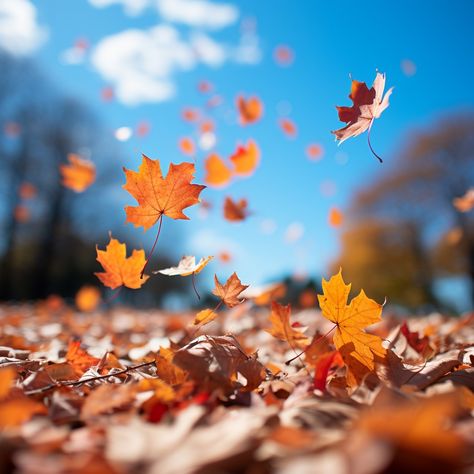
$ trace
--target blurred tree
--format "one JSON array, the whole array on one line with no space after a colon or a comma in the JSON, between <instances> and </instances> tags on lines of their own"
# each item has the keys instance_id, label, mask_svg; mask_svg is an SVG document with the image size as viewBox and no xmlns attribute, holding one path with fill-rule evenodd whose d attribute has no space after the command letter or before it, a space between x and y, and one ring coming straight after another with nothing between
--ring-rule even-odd
<instances>
[{"instance_id":1,"label":"blurred tree","mask_svg":"<svg viewBox=\"0 0 474 474\"><path fill-rule=\"evenodd\" d=\"M0 223L2 233L0 243L0 300L44 298L53 292L70 298L85 283L99 284L92 272L101 270L96 261L95 242L104 246L108 238L107 231L125 220L116 197L116 191L123 183L118 144L90 110L76 100L63 96L37 69L32 62L14 59L0 52L0 190ZM95 162L97 169L97 180L86 192L78 194L62 186L58 166L66 161L68 153L77 153ZM144 287L143 299L151 304L159 302L165 293L176 288L176 279L167 279L159 282L151 281ZM34 186L38 194L25 202L20 195L20 188L25 182ZM149 268L169 267L170 261L160 256ZM20 219L17 210L20 205L27 206L29 217L24 221ZM140 246L133 243L133 236L127 235L126 240L129 247Z\"/></svg>"},{"instance_id":2,"label":"blurred tree","mask_svg":"<svg viewBox=\"0 0 474 474\"><path fill-rule=\"evenodd\" d=\"M432 291L430 267L426 267L426 259L423 253L418 227L414 226L409 222L394 222L365 218L354 225L343 233L341 238L342 252L337 262L332 265L332 273L336 273L341 265L345 280L353 283L353 290L356 295L361 288L372 298L381 303L389 296L391 304L399 304L414 309L426 304L439 305Z\"/></svg>"},{"instance_id":3,"label":"blurred tree","mask_svg":"<svg viewBox=\"0 0 474 474\"><path fill-rule=\"evenodd\" d=\"M371 262L380 269L372 283L381 286L380 291L389 294L382 286L389 284L386 280L392 274L396 285L399 265L413 268L414 273L403 285L416 283L419 291L418 296L408 298L400 293L400 302L410 305L422 300L427 303L437 303L432 288L435 277L448 274L466 275L471 281L471 300L474 305L474 249L473 212L461 214L453 205L453 199L462 196L474 183L474 118L470 113L446 118L428 131L414 133L407 145L378 179L357 193L349 213L348 234L360 235L372 232L375 248L371 249ZM349 256L349 247L354 246L347 234L343 239L342 263L347 267L346 261L352 259L352 272L366 272L367 261L361 256ZM386 253L394 251L385 244L392 239L391 234L397 235L400 243L395 253L400 252L398 260ZM445 238L456 228L460 237L455 245L445 246L450 240ZM378 226L365 229L366 219L378 221ZM446 258L456 248L456 257Z\"/></svg>"}]
</instances>

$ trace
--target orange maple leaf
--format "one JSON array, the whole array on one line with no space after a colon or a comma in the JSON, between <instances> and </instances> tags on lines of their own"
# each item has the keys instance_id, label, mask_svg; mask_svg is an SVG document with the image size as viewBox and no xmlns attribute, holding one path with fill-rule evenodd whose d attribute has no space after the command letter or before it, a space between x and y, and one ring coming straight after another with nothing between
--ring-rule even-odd
<instances>
[{"instance_id":1,"label":"orange maple leaf","mask_svg":"<svg viewBox=\"0 0 474 474\"><path fill-rule=\"evenodd\" d=\"M236 101L237 107L239 113L239 117L241 125L246 125L258 121L261 117L263 113L263 105L261 101L258 97L254 96L250 97L246 100L242 95L238 96Z\"/></svg>"},{"instance_id":2,"label":"orange maple leaf","mask_svg":"<svg viewBox=\"0 0 474 474\"><path fill-rule=\"evenodd\" d=\"M361 82L354 80L352 82L351 92L349 96L353 103L353 107L337 107L339 118L342 122L348 123L345 127L331 132L341 143L347 139L358 135L368 130L368 144L373 154L382 162L382 159L376 154L371 145L370 140L370 132L374 119L379 118L382 113L389 105L389 98L394 88L391 88L383 95L385 84L385 74L377 73L373 85L369 91L365 82Z\"/></svg>"},{"instance_id":3,"label":"orange maple leaf","mask_svg":"<svg viewBox=\"0 0 474 474\"><path fill-rule=\"evenodd\" d=\"M141 287L149 277L146 275L140 276L145 263L145 255L144 250L133 250L132 255L126 258L126 243L121 243L116 239L110 237L110 241L105 250L99 250L96 246L97 255L97 259L106 272L96 272L95 274L104 285L113 289L123 286L133 289L137 289Z\"/></svg>"},{"instance_id":4,"label":"orange maple leaf","mask_svg":"<svg viewBox=\"0 0 474 474\"><path fill-rule=\"evenodd\" d=\"M299 347L306 347L310 341L307 336L297 329L292 327L290 323L291 305L282 305L274 301L272 302L271 311L269 318L272 327L264 330L274 337L287 342L292 348Z\"/></svg>"},{"instance_id":5,"label":"orange maple leaf","mask_svg":"<svg viewBox=\"0 0 474 474\"><path fill-rule=\"evenodd\" d=\"M224 304L231 308L240 304L244 301L237 297L249 286L247 285L242 285L240 280L235 272L227 279L227 281L223 286L220 282L215 274L215 287L212 292L212 293L220 298Z\"/></svg>"},{"instance_id":6,"label":"orange maple leaf","mask_svg":"<svg viewBox=\"0 0 474 474\"><path fill-rule=\"evenodd\" d=\"M185 162L176 165L171 162L168 173L165 179L162 174L159 160L153 160L144 155L138 172L124 168L127 180L123 188L129 192L138 202L138 207L126 206L127 222L133 223L137 227L142 226L146 231L151 227L164 215L174 219L190 219L183 213L184 209L198 203L200 192L206 187L202 185L191 184L195 170L194 164Z\"/></svg>"},{"instance_id":7,"label":"orange maple leaf","mask_svg":"<svg viewBox=\"0 0 474 474\"><path fill-rule=\"evenodd\" d=\"M260 158L260 151L257 145L253 140L249 140L246 146L242 145L238 146L236 151L230 158L234 166L234 173L237 175L246 176L250 176L255 170L259 162Z\"/></svg>"},{"instance_id":8,"label":"orange maple leaf","mask_svg":"<svg viewBox=\"0 0 474 474\"><path fill-rule=\"evenodd\" d=\"M330 209L328 218L329 224L333 227L339 227L343 224L344 216L341 210L335 207L334 207Z\"/></svg>"},{"instance_id":9,"label":"orange maple leaf","mask_svg":"<svg viewBox=\"0 0 474 474\"><path fill-rule=\"evenodd\" d=\"M66 187L78 193L85 191L89 187L93 184L96 178L96 171L94 163L92 161L83 159L77 154L70 153L67 156L69 163L68 165L62 164L59 168L62 178L62 184Z\"/></svg>"},{"instance_id":10,"label":"orange maple leaf","mask_svg":"<svg viewBox=\"0 0 474 474\"><path fill-rule=\"evenodd\" d=\"M375 357L380 360L385 358L386 350L382 345L382 339L378 336L366 333L363 329L367 326L380 321L383 306L366 296L363 290L347 305L351 285L345 285L341 269L338 274L331 277L330 281L322 280L323 295L317 295L323 316L336 324L336 331L333 337L333 341L336 347L340 352L350 372L351 379L360 380L366 373L375 371Z\"/></svg>"},{"instance_id":11,"label":"orange maple leaf","mask_svg":"<svg viewBox=\"0 0 474 474\"><path fill-rule=\"evenodd\" d=\"M195 146L194 142L192 138L186 137L184 137L180 139L178 144L180 151L184 154L189 156L193 156L195 153Z\"/></svg>"},{"instance_id":12,"label":"orange maple leaf","mask_svg":"<svg viewBox=\"0 0 474 474\"><path fill-rule=\"evenodd\" d=\"M217 154L213 153L205 160L204 166L206 171L205 182L209 185L215 187L222 187L226 186L230 182L232 175L232 171L224 161Z\"/></svg>"},{"instance_id":13,"label":"orange maple leaf","mask_svg":"<svg viewBox=\"0 0 474 474\"><path fill-rule=\"evenodd\" d=\"M233 201L230 197L226 197L224 203L224 215L225 219L230 220L228 221L236 222L244 220L248 217L249 213L248 208L248 203L246 199L241 199L238 201Z\"/></svg>"},{"instance_id":14,"label":"orange maple leaf","mask_svg":"<svg viewBox=\"0 0 474 474\"><path fill-rule=\"evenodd\" d=\"M292 120L288 119L282 119L278 122L282 130L288 137L293 138L295 137L297 133L297 129L296 125Z\"/></svg>"},{"instance_id":15,"label":"orange maple leaf","mask_svg":"<svg viewBox=\"0 0 474 474\"><path fill-rule=\"evenodd\" d=\"M95 286L85 285L80 288L75 297L75 303L77 307L80 311L87 312L93 311L99 304L101 299L100 292Z\"/></svg>"}]
</instances>

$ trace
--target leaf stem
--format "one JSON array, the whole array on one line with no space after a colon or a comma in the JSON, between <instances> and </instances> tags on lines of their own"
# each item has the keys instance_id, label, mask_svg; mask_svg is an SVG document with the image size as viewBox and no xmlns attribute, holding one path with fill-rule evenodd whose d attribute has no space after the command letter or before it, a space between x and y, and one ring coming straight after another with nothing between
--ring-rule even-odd
<instances>
[{"instance_id":1,"label":"leaf stem","mask_svg":"<svg viewBox=\"0 0 474 474\"><path fill-rule=\"evenodd\" d=\"M25 395L33 395L42 393L50 390L56 388L63 386L78 386L91 381L102 380L111 377L124 374L137 369L155 364L155 360L152 361L144 362L140 364L133 366L128 367L116 372L98 376L88 378L83 380L59 382L45 386L32 390L24 392Z\"/></svg>"},{"instance_id":2,"label":"leaf stem","mask_svg":"<svg viewBox=\"0 0 474 474\"><path fill-rule=\"evenodd\" d=\"M147 258L140 275L141 279L143 279L144 273L147 266L152 256L160 235L162 226L163 215L161 215L159 219L159 224L157 234L154 243L150 252Z\"/></svg>"},{"instance_id":3,"label":"leaf stem","mask_svg":"<svg viewBox=\"0 0 474 474\"><path fill-rule=\"evenodd\" d=\"M195 293L199 301L201 299L199 294L196 288L195 283L195 272L193 272L192 275L192 285Z\"/></svg>"},{"instance_id":4,"label":"leaf stem","mask_svg":"<svg viewBox=\"0 0 474 474\"><path fill-rule=\"evenodd\" d=\"M375 152L371 144L370 137L370 135L373 121L371 123L368 130L368 136L367 134L368 140L368 144L370 149L374 156L378 159L380 163L383 163L383 161L381 157Z\"/></svg>"},{"instance_id":5,"label":"leaf stem","mask_svg":"<svg viewBox=\"0 0 474 474\"><path fill-rule=\"evenodd\" d=\"M296 359L300 357L313 345L313 343L311 343L301 352L291 359L285 362L285 365L288 365ZM319 342L322 339L326 338L337 326L338 325L334 325L327 333L319 337L314 341L314 345L315 344Z\"/></svg>"}]
</instances>

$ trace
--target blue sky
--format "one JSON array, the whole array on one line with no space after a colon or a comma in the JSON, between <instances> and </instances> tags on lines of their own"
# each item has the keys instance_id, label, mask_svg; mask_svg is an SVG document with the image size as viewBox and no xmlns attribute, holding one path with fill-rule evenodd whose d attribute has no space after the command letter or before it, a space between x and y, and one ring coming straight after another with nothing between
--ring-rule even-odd
<instances>
[{"instance_id":1,"label":"blue sky","mask_svg":"<svg viewBox=\"0 0 474 474\"><path fill-rule=\"evenodd\" d=\"M419 2L342 1L246 0L232 3L236 19L221 27L193 26L164 17L153 0L139 0L150 5L134 16L125 11L123 1L115 0L116 4L99 8L96 1L36 0L37 24L47 30L42 45L31 49L31 54L63 90L89 104L104 121L111 134L120 126L134 127L144 119L151 124L151 133L145 138L133 137L123 145L126 160L117 164L137 169L142 152L166 164L185 160L177 148L177 138L193 133L191 126L180 119L180 112L184 106L202 106L205 99L195 88L199 80L209 80L224 99L224 104L213 112L217 127L217 152L226 158L233 152L237 143L252 138L258 143L262 153L260 166L252 177L235 181L225 189L206 189L201 196L215 205L207 219L201 219L197 207L189 210L190 221L176 223L174 232L182 234L183 247L175 251L177 260L183 253L202 255L227 250L234 256L231 264L213 263L213 270L225 276L236 270L245 283L258 284L286 273L305 272L315 275L326 274L327 264L338 255L339 231L327 225L328 211L333 205L345 209L354 191L371 180L382 167L369 152L365 135L352 139L337 147L329 131L340 127L334 105L349 105L350 74L356 79L372 84L377 69L387 74L387 86L395 86L390 106L375 124L372 133L372 145L389 163L412 127L427 127L444 114L473 106L474 44L472 40L473 2L466 0ZM166 101L149 101L133 105L117 99L105 104L100 97L101 88L114 83L102 76L91 57L106 38L131 29L146 32L159 24L170 25L185 44L198 30L220 45L227 45L228 57L214 65L198 64L170 73L166 79L175 89L175 94ZM234 107L235 96L240 93L259 95L265 106L264 118L258 123L244 128L237 124ZM253 215L241 224L231 224L222 218L222 201L226 195L248 199ZM233 56L241 39L242 23L249 24L250 18L257 24L251 45L261 56L250 64L239 63ZM82 64L67 64L61 59L64 53L81 36L91 45ZM296 55L291 67L279 67L273 59L274 48L281 44L290 46ZM283 112L298 125L297 139L287 139L276 125ZM319 162L308 161L304 148L311 142L322 144L325 155ZM299 240L289 243L284 240L285 231L291 223L304 227L304 232ZM197 157L197 183L203 183L203 160L208 154L201 151ZM408 77L401 68L402 60L411 60L416 66L416 73ZM270 235L261 232L262 219L276 223L276 230ZM320 186L333 182L337 190L333 196L323 196ZM154 237L152 229L146 235L135 229L145 247L149 247ZM118 192L117 207L134 202L124 192Z\"/></svg>"}]
</instances>

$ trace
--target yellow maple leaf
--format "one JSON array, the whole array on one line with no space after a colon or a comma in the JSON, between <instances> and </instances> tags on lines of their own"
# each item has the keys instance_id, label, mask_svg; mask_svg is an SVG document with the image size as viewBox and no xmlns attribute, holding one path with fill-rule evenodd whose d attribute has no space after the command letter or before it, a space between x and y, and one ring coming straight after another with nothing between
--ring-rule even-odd
<instances>
[{"instance_id":1,"label":"yellow maple leaf","mask_svg":"<svg viewBox=\"0 0 474 474\"><path fill-rule=\"evenodd\" d=\"M382 345L382 339L376 335L365 333L364 328L381 320L383 306L366 296L363 290L347 305L351 285L344 282L341 269L338 274L331 277L329 281L322 279L323 295L317 295L323 316L335 323L336 329L333 339L335 346L341 353L350 372L350 376L358 380L368 372L373 372L375 367L375 358L385 358L386 350Z\"/></svg>"}]
</instances>

